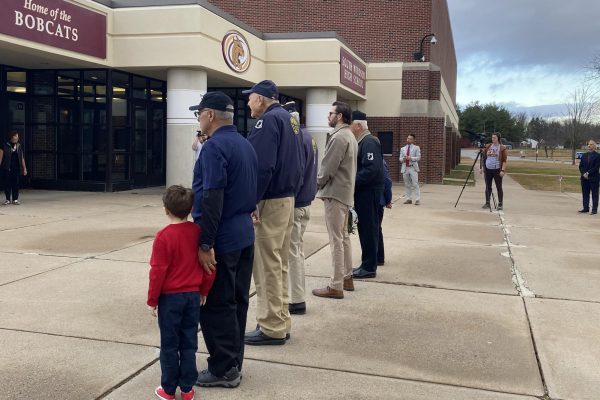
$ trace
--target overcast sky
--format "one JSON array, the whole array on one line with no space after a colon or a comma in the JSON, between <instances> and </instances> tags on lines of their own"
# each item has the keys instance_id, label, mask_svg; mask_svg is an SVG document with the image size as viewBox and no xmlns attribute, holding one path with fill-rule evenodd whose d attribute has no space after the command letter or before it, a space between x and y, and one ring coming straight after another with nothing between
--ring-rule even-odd
<instances>
[{"instance_id":1,"label":"overcast sky","mask_svg":"<svg viewBox=\"0 0 600 400\"><path fill-rule=\"evenodd\" d=\"M593 57L600 54L600 0L448 0L458 64L457 103L463 106L474 100L483 102L512 103L523 106L532 106L563 103L572 87L582 81Z\"/></svg>"}]
</instances>

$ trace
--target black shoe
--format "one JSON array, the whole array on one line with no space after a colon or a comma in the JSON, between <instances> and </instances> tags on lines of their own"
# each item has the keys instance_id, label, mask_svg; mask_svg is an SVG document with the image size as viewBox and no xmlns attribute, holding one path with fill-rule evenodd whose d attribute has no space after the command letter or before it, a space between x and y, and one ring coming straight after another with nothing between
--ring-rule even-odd
<instances>
[{"instance_id":1,"label":"black shoe","mask_svg":"<svg viewBox=\"0 0 600 400\"><path fill-rule=\"evenodd\" d=\"M503 205L502 203L498 203L497 210L503 210Z\"/></svg>"},{"instance_id":2,"label":"black shoe","mask_svg":"<svg viewBox=\"0 0 600 400\"><path fill-rule=\"evenodd\" d=\"M368 271L362 268L358 268L358 269L353 270L353 278L358 279L376 278L376 272L372 271Z\"/></svg>"},{"instance_id":3,"label":"black shoe","mask_svg":"<svg viewBox=\"0 0 600 400\"><path fill-rule=\"evenodd\" d=\"M596 215L597 213L597 211L593 211L589 214L592 215Z\"/></svg>"},{"instance_id":4,"label":"black shoe","mask_svg":"<svg viewBox=\"0 0 600 400\"><path fill-rule=\"evenodd\" d=\"M256 330L245 334L244 341L245 345L254 345L258 346L263 345L281 345L285 344L286 340L285 338L280 339L271 337L262 332L258 327Z\"/></svg>"},{"instance_id":5,"label":"black shoe","mask_svg":"<svg viewBox=\"0 0 600 400\"><path fill-rule=\"evenodd\" d=\"M232 367L224 376L220 377L215 376L207 369L200 372L195 385L202 387L214 387L235 388L239 386L241 381L241 375L236 367Z\"/></svg>"},{"instance_id":6,"label":"black shoe","mask_svg":"<svg viewBox=\"0 0 600 400\"><path fill-rule=\"evenodd\" d=\"M584 213L588 213L589 211L589 209L584 209L580 210L577 212L582 214Z\"/></svg>"},{"instance_id":7,"label":"black shoe","mask_svg":"<svg viewBox=\"0 0 600 400\"><path fill-rule=\"evenodd\" d=\"M290 314L296 314L301 315L306 313L306 305L305 301L300 303L290 303L288 307Z\"/></svg>"},{"instance_id":8,"label":"black shoe","mask_svg":"<svg viewBox=\"0 0 600 400\"><path fill-rule=\"evenodd\" d=\"M485 203L482 207L482 209L489 209L490 207L490 203Z\"/></svg>"},{"instance_id":9,"label":"black shoe","mask_svg":"<svg viewBox=\"0 0 600 400\"><path fill-rule=\"evenodd\" d=\"M378 261L377 264L377 266L381 266L385 265L385 262L383 261Z\"/></svg>"}]
</instances>

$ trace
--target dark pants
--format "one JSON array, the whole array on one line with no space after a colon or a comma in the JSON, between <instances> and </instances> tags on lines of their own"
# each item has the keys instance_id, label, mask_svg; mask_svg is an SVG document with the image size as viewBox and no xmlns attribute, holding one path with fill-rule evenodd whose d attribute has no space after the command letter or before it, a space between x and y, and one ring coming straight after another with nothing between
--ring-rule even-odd
<instances>
[{"instance_id":1,"label":"dark pants","mask_svg":"<svg viewBox=\"0 0 600 400\"><path fill-rule=\"evenodd\" d=\"M243 249L225 254L216 254L217 267L217 274L206 303L202 308L200 321L206 346L210 355L208 359L208 370L217 377L223 377L232 367L237 366L241 372L244 354L244 339L249 299L249 294L254 254L254 246L252 245Z\"/></svg>"},{"instance_id":2,"label":"dark pants","mask_svg":"<svg viewBox=\"0 0 600 400\"><path fill-rule=\"evenodd\" d=\"M160 361L162 375L161 385L167 394L174 394L178 385L183 392L189 392L196 382L198 375L195 356L198 346L198 317L200 306L199 292L187 292L189 293L161 294L158 306L158 320L161 338Z\"/></svg>"},{"instance_id":3,"label":"dark pants","mask_svg":"<svg viewBox=\"0 0 600 400\"><path fill-rule=\"evenodd\" d=\"M592 210L597 212L598 208L599 196L599 181L591 181L582 177L581 179L581 183L583 198L583 210L589 210L589 206L590 194L591 192L592 202Z\"/></svg>"},{"instance_id":4,"label":"dark pants","mask_svg":"<svg viewBox=\"0 0 600 400\"><path fill-rule=\"evenodd\" d=\"M8 170L4 171L5 173L4 179L5 185L5 192L6 200L11 200L11 193L12 195L12 201L18 200L19 196L19 182L20 172L17 168L9 171Z\"/></svg>"},{"instance_id":5,"label":"dark pants","mask_svg":"<svg viewBox=\"0 0 600 400\"><path fill-rule=\"evenodd\" d=\"M358 230L362 253L360 267L367 271L375 272L377 268L377 260L379 236L379 231L380 225L378 211L380 207L379 203L382 190L375 190L370 189L366 190L355 190L354 199L354 207L358 217Z\"/></svg>"},{"instance_id":6,"label":"dark pants","mask_svg":"<svg viewBox=\"0 0 600 400\"><path fill-rule=\"evenodd\" d=\"M485 168L485 185L486 183L485 198L486 204L490 202L490 198L492 191L492 179L494 182L497 190L498 198L498 203L503 203L502 177L500 175L500 169L489 169Z\"/></svg>"},{"instance_id":7,"label":"dark pants","mask_svg":"<svg viewBox=\"0 0 600 400\"><path fill-rule=\"evenodd\" d=\"M382 205L378 208L379 222L379 235L377 253L377 262L383 264L385 260L384 242L383 238L382 225L381 227L385 209Z\"/></svg>"}]
</instances>

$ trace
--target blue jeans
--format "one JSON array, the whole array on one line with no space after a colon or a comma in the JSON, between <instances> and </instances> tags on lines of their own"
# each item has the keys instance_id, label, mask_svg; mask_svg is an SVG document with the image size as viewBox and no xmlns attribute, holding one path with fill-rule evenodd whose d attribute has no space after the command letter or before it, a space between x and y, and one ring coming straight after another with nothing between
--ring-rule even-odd
<instances>
[{"instance_id":1,"label":"blue jeans","mask_svg":"<svg viewBox=\"0 0 600 400\"><path fill-rule=\"evenodd\" d=\"M187 293L165 294L160 295L158 307L158 320L161 338L160 361L162 375L161 380L161 385L167 394L174 394L178 385L183 392L189 392L196 382L198 375L196 363L196 353L198 346L198 324L200 308L199 292L189 292Z\"/></svg>"}]
</instances>

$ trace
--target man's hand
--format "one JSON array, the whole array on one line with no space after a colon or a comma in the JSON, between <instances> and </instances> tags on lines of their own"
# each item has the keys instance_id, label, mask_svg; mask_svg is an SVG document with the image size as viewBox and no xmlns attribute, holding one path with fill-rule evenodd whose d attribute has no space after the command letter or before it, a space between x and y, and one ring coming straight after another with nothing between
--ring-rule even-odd
<instances>
[{"instance_id":1,"label":"man's hand","mask_svg":"<svg viewBox=\"0 0 600 400\"><path fill-rule=\"evenodd\" d=\"M586 172L582 175L584 179L588 179L589 177L589 172Z\"/></svg>"},{"instance_id":2,"label":"man's hand","mask_svg":"<svg viewBox=\"0 0 600 400\"><path fill-rule=\"evenodd\" d=\"M252 219L254 225L257 225L261 223L260 216L258 210L259 209L257 209L253 211L251 215Z\"/></svg>"},{"instance_id":3,"label":"man's hand","mask_svg":"<svg viewBox=\"0 0 600 400\"><path fill-rule=\"evenodd\" d=\"M409 161L413 159L412 158L410 155L406 155L405 160Z\"/></svg>"},{"instance_id":4,"label":"man's hand","mask_svg":"<svg viewBox=\"0 0 600 400\"><path fill-rule=\"evenodd\" d=\"M499 175L502 177L506 174L505 173L504 171L500 171Z\"/></svg>"},{"instance_id":5,"label":"man's hand","mask_svg":"<svg viewBox=\"0 0 600 400\"><path fill-rule=\"evenodd\" d=\"M28 173L26 168L24 168L23 172L23 176L27 176L27 172Z\"/></svg>"},{"instance_id":6,"label":"man's hand","mask_svg":"<svg viewBox=\"0 0 600 400\"><path fill-rule=\"evenodd\" d=\"M391 209L392 207L392 203L391 202L385 205L386 208Z\"/></svg>"},{"instance_id":7,"label":"man's hand","mask_svg":"<svg viewBox=\"0 0 600 400\"><path fill-rule=\"evenodd\" d=\"M481 174L483 173L483 169L481 167L479 170L480 175Z\"/></svg>"},{"instance_id":8,"label":"man's hand","mask_svg":"<svg viewBox=\"0 0 600 400\"><path fill-rule=\"evenodd\" d=\"M211 248L210 250L205 252L200 247L198 250L198 258L200 263L203 267L206 272L210 275L216 270L216 265L217 263L215 258L214 249Z\"/></svg>"},{"instance_id":9,"label":"man's hand","mask_svg":"<svg viewBox=\"0 0 600 400\"><path fill-rule=\"evenodd\" d=\"M157 317L157 311L156 313L157 307L155 306L147 306L149 311L150 311L152 316L155 317Z\"/></svg>"},{"instance_id":10,"label":"man's hand","mask_svg":"<svg viewBox=\"0 0 600 400\"><path fill-rule=\"evenodd\" d=\"M201 294L200 295L200 305L203 306L207 303L206 302L207 296L205 296Z\"/></svg>"}]
</instances>

